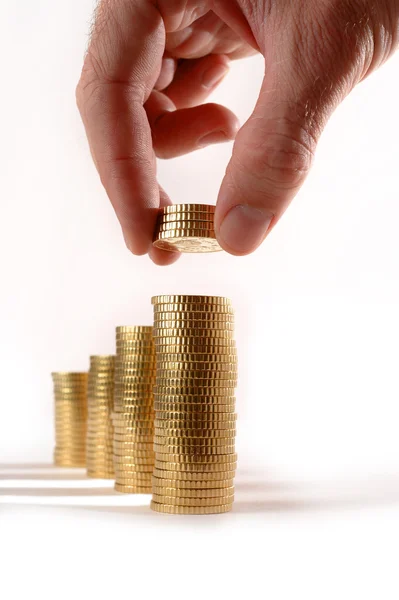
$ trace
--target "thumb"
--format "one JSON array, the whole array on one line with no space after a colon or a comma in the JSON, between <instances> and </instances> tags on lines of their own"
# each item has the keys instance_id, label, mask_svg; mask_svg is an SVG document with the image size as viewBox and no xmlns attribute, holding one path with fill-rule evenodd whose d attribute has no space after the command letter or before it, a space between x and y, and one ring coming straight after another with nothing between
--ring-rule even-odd
<instances>
[{"instance_id":1,"label":"thumb","mask_svg":"<svg viewBox=\"0 0 399 600\"><path fill-rule=\"evenodd\" d=\"M263 241L301 187L309 172L318 140L324 125L334 107L333 96L325 93L325 86L319 85L317 77L309 78L309 85L302 82L295 87L293 75L285 76L281 73L272 73L265 76L259 99L252 116L237 135L232 158L229 165L220 191L215 218L215 228L219 242L224 249L234 255L245 255L254 251Z\"/></svg>"}]
</instances>

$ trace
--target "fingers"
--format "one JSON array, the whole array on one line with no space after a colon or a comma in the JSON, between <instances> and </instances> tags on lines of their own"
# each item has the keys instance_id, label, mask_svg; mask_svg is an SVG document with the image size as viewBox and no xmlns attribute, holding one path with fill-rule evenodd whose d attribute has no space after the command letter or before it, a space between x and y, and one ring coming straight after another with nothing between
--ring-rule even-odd
<instances>
[{"instance_id":1,"label":"fingers","mask_svg":"<svg viewBox=\"0 0 399 600\"><path fill-rule=\"evenodd\" d=\"M86 130L91 150L102 181L119 219L127 245L135 254L147 253L151 245L156 216L160 201L150 127L143 105L160 75L165 39L165 34L161 16L150 2L132 2L128 0L119 0L115 3L101 2L93 36L77 91L78 104Z\"/></svg>"},{"instance_id":2,"label":"fingers","mask_svg":"<svg viewBox=\"0 0 399 600\"><path fill-rule=\"evenodd\" d=\"M153 246L152 245L149 251L149 255L152 261L158 266L167 266L172 264L176 262L180 257L180 252L170 252L159 249ZM171 204L171 202L169 198L162 188L160 186L160 207L162 208Z\"/></svg>"},{"instance_id":3,"label":"fingers","mask_svg":"<svg viewBox=\"0 0 399 600\"><path fill-rule=\"evenodd\" d=\"M162 61L162 66L160 74L154 88L159 91L163 90L169 86L174 79L177 67L177 60L173 58L165 55Z\"/></svg>"},{"instance_id":4,"label":"fingers","mask_svg":"<svg viewBox=\"0 0 399 600\"><path fill-rule=\"evenodd\" d=\"M157 92L153 92L146 105L147 115L152 128L153 146L158 157L166 159L179 156L215 143L222 143L234 139L239 126L237 119L233 113L227 109L216 104L210 104L193 107L188 109L174 110L174 104L164 94Z\"/></svg>"},{"instance_id":5,"label":"fingers","mask_svg":"<svg viewBox=\"0 0 399 600\"><path fill-rule=\"evenodd\" d=\"M173 80L164 92L177 108L188 108L203 103L214 89L218 86L229 71L229 59L224 55L210 55L201 59L193 60L184 60L177 69Z\"/></svg>"},{"instance_id":6,"label":"fingers","mask_svg":"<svg viewBox=\"0 0 399 600\"><path fill-rule=\"evenodd\" d=\"M215 218L215 228L219 242L224 249L234 255L245 255L254 251L263 241L282 215L304 182L310 170L319 137L326 121L338 102L338 95L329 82L330 93L326 93L325 80L312 76L307 79L295 80L295 71L280 73L276 70L265 76L259 100L252 116L237 135L232 157L220 190Z\"/></svg>"}]
</instances>

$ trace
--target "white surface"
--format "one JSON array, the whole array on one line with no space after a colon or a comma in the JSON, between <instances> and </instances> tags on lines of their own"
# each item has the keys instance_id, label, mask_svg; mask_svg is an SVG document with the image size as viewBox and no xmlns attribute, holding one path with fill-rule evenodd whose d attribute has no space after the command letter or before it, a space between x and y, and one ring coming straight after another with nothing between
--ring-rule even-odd
<instances>
[{"instance_id":1,"label":"white surface","mask_svg":"<svg viewBox=\"0 0 399 600\"><path fill-rule=\"evenodd\" d=\"M147 260L130 256L123 243L119 227L95 173L74 102L74 89L79 74L93 0L63 2L4 1L0 3L0 44L3 86L0 102L2 119L0 252L2 257L1 330L2 399L0 403L0 463L49 463L53 446L50 370L86 369L89 354L114 351L114 325L151 322L150 296L159 293L196 293L230 295L236 307L240 368L238 448L242 460L235 513L221 517L186 519L150 514L147 497L126 499L109 492L109 483L70 479L46 469L42 472L1 468L0 478L0 594L6 598L103 598L118 594L190 598L238 593L281 599L398 599L397 546L399 524L398 357L399 322L397 141L399 133L397 112L399 55L357 89L333 117L322 140L311 177L289 211L259 252L243 260L224 255L184 257L176 266L162 271ZM231 150L227 145L159 165L160 180L176 202L213 202ZM251 111L261 79L262 62L253 59L234 65L233 72L213 99L228 104L244 120Z\"/></svg>"}]
</instances>

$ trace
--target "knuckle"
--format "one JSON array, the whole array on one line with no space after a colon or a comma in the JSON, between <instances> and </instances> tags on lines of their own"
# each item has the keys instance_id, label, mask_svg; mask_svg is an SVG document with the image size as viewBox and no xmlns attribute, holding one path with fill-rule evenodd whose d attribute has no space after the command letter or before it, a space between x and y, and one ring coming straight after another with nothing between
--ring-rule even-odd
<instances>
[{"instance_id":1,"label":"knuckle","mask_svg":"<svg viewBox=\"0 0 399 600\"><path fill-rule=\"evenodd\" d=\"M245 164L246 169L253 177L278 189L292 190L297 188L301 185L309 171L313 160L314 147L314 141L306 129L284 119L280 119L267 124L267 130L262 133L258 131L256 135L256 140L246 144L247 150Z\"/></svg>"}]
</instances>

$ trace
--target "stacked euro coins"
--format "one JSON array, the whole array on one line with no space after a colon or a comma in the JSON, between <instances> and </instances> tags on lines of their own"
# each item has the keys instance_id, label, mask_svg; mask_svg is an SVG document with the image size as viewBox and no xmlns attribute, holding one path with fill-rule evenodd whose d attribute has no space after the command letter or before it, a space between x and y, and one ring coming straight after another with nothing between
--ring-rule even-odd
<instances>
[{"instance_id":1,"label":"stacked euro coins","mask_svg":"<svg viewBox=\"0 0 399 600\"><path fill-rule=\"evenodd\" d=\"M154 448L156 457L153 480L153 492L151 508L157 512L176 514L204 514L223 513L231 510L234 498L234 481L237 459L235 452L236 419L235 408L235 389L237 381L237 355L234 337L234 315L231 303L227 298L196 296L159 296L152 299L154 307L154 338L156 347L157 375L154 390L155 424Z\"/></svg>"},{"instance_id":2,"label":"stacked euro coins","mask_svg":"<svg viewBox=\"0 0 399 600\"><path fill-rule=\"evenodd\" d=\"M54 452L54 461L56 466L65 467L84 467L86 463L86 440L87 418L87 393L88 373L68 373L61 372L52 374L54 387L56 446Z\"/></svg>"},{"instance_id":3,"label":"stacked euro coins","mask_svg":"<svg viewBox=\"0 0 399 600\"><path fill-rule=\"evenodd\" d=\"M114 430L114 453L115 489L120 492L131 493L151 493L151 478L154 465L154 452L153 447L154 427L153 387L155 380L155 350L152 334L152 327L138 326L136 327L118 327L116 333L117 353L115 367L115 383L113 420Z\"/></svg>"},{"instance_id":4,"label":"stacked euro coins","mask_svg":"<svg viewBox=\"0 0 399 600\"><path fill-rule=\"evenodd\" d=\"M87 442L87 473L89 477L107 479L114 479L113 456L113 427L111 418L113 409L114 397L114 378L115 356L90 356L90 369L88 379L88 419Z\"/></svg>"},{"instance_id":5,"label":"stacked euro coins","mask_svg":"<svg viewBox=\"0 0 399 600\"><path fill-rule=\"evenodd\" d=\"M153 244L158 248L169 251L188 253L200 253L221 251L221 248L217 241L214 228L214 224L215 206L198 204L179 204L160 209L157 221Z\"/></svg>"}]
</instances>

